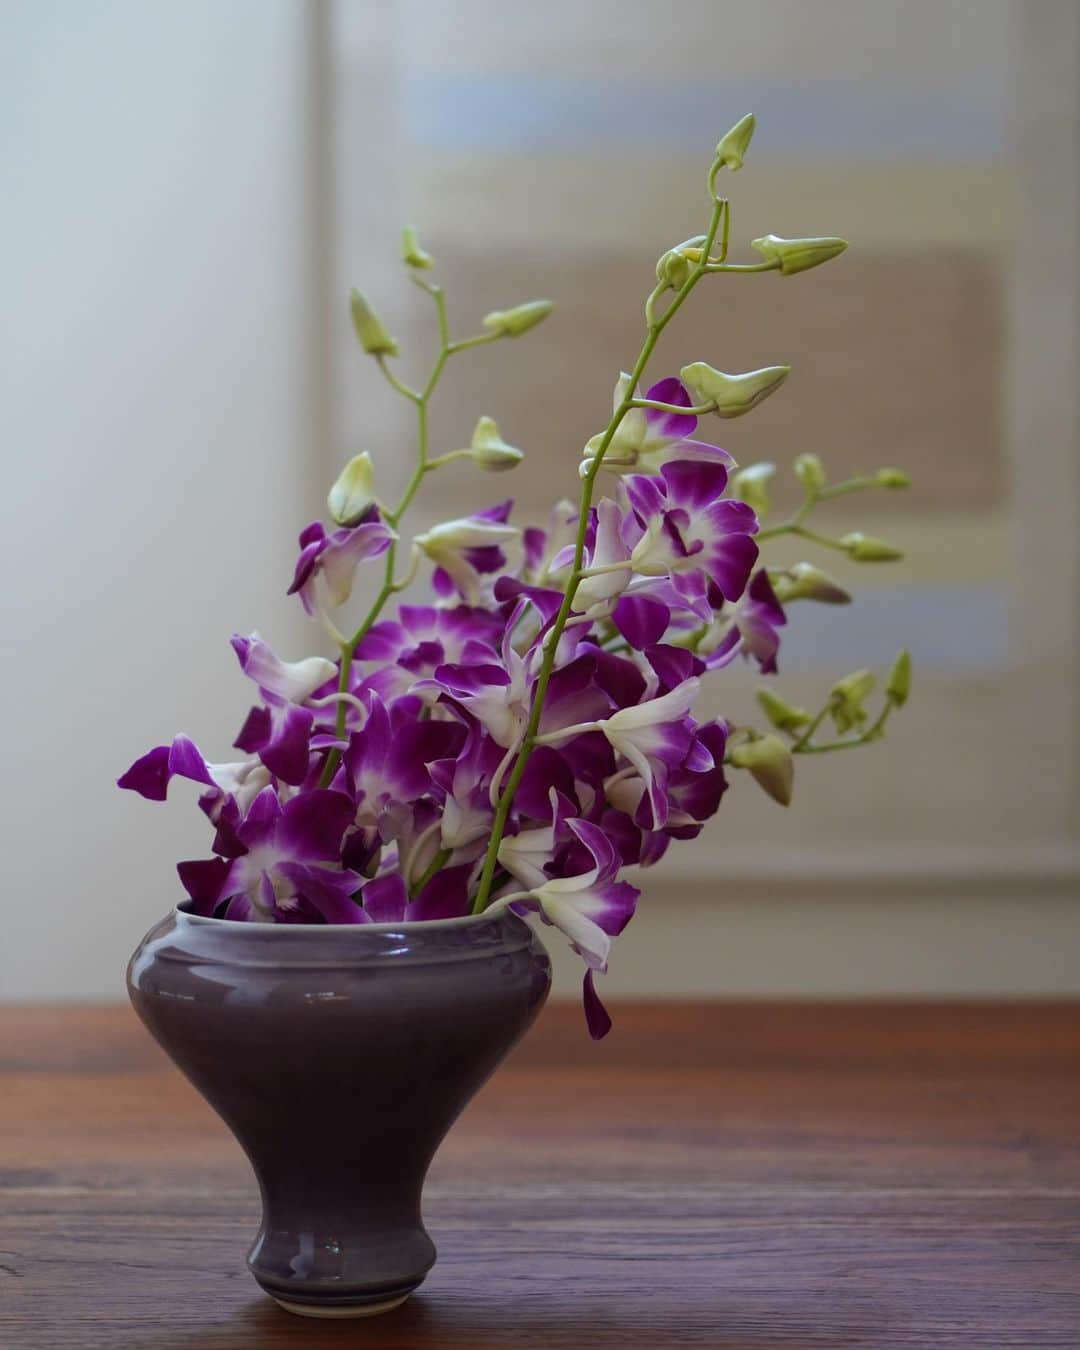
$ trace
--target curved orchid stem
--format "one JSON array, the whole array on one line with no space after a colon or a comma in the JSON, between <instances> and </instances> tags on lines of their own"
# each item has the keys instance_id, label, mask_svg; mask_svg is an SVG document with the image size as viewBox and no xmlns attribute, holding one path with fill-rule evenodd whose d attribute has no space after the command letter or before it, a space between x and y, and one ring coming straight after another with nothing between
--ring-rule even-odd
<instances>
[{"instance_id":1,"label":"curved orchid stem","mask_svg":"<svg viewBox=\"0 0 1080 1350\"><path fill-rule=\"evenodd\" d=\"M413 275L414 282L432 298L435 304L440 341L440 349L423 388L419 391L401 381L390 369L382 355L377 358L379 368L392 386L417 409L417 462L401 497L393 510L385 513L385 521L395 529L415 496L425 476L435 465L429 458L429 403L449 358L455 352L475 343L468 339L455 344L450 337L445 295L441 287ZM409 573L401 582L395 582L396 541L387 549L383 583L367 615L352 636L340 642L340 663L339 692L347 693L355 650L377 620L390 597L410 582L419 559L414 555ZM320 778L320 787L329 787L340 761L341 750L335 747L329 753ZM339 739L344 736L346 718L345 703L339 706L336 729Z\"/></svg>"},{"instance_id":2,"label":"curved orchid stem","mask_svg":"<svg viewBox=\"0 0 1080 1350\"><path fill-rule=\"evenodd\" d=\"M482 912L489 902L499 850L516 794L538 736L538 729L560 639L571 616L574 597L580 583L594 484L606 453L622 421L633 405L635 390L663 332L706 272L708 261L699 261L695 265L663 314L649 322L648 331L627 384L628 393L616 408L583 477L573 564L560 608L544 641L544 655L533 696L529 719L518 755L497 807L492 832L472 909L473 914ZM714 200L709 227L701 253L702 259L707 260L721 223L726 219L728 207L725 199Z\"/></svg>"}]
</instances>

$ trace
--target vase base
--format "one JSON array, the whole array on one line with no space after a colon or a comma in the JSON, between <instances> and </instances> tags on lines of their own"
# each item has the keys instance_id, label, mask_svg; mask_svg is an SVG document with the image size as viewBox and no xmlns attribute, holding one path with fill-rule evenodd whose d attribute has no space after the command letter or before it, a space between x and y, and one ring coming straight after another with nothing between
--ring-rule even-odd
<instances>
[{"instance_id":1,"label":"vase base","mask_svg":"<svg viewBox=\"0 0 1080 1350\"><path fill-rule=\"evenodd\" d=\"M408 1292L381 1301L353 1304L332 1304L300 1303L273 1296L276 1303L287 1312L303 1317L323 1319L355 1319L373 1317L390 1311L401 1305L410 1296Z\"/></svg>"}]
</instances>

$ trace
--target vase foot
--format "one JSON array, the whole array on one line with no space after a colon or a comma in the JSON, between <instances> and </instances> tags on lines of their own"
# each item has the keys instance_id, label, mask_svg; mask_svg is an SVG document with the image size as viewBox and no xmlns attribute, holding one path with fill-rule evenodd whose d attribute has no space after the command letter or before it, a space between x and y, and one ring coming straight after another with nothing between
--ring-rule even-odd
<instances>
[{"instance_id":1,"label":"vase foot","mask_svg":"<svg viewBox=\"0 0 1080 1350\"><path fill-rule=\"evenodd\" d=\"M371 1317L388 1312L401 1305L410 1295L406 1293L376 1302L338 1305L295 1302L274 1296L274 1301L284 1310L295 1315L312 1318L327 1319L355 1319Z\"/></svg>"}]
</instances>

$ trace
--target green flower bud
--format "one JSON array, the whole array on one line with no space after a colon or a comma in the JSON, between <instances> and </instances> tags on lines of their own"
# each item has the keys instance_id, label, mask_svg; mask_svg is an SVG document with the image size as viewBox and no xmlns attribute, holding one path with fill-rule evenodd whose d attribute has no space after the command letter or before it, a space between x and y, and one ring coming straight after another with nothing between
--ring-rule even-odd
<instances>
[{"instance_id":1,"label":"green flower bud","mask_svg":"<svg viewBox=\"0 0 1080 1350\"><path fill-rule=\"evenodd\" d=\"M754 114L747 114L722 137L716 148L716 161L733 171L740 169L754 133L756 122Z\"/></svg>"},{"instance_id":2,"label":"green flower bud","mask_svg":"<svg viewBox=\"0 0 1080 1350\"><path fill-rule=\"evenodd\" d=\"M768 261L778 263L778 269L782 275L791 275L814 267L826 262L842 253L848 246L848 241L838 237L826 237L786 239L771 234L751 241L751 246Z\"/></svg>"},{"instance_id":3,"label":"green flower bud","mask_svg":"<svg viewBox=\"0 0 1080 1350\"><path fill-rule=\"evenodd\" d=\"M699 235L685 241L664 253L657 262L656 271L657 280L663 282L671 289L676 290L680 289L690 275L691 261L685 250L696 249L700 258L700 245L704 243L706 236Z\"/></svg>"},{"instance_id":4,"label":"green flower bud","mask_svg":"<svg viewBox=\"0 0 1080 1350\"><path fill-rule=\"evenodd\" d=\"M878 470L875 476L876 483L881 487L890 490L905 489L911 487L911 479L905 471L897 468L889 467Z\"/></svg>"},{"instance_id":5,"label":"green flower bud","mask_svg":"<svg viewBox=\"0 0 1080 1350\"><path fill-rule=\"evenodd\" d=\"M415 226L405 225L402 231L402 259L410 267L421 270L426 270L434 267L434 258L420 246Z\"/></svg>"},{"instance_id":6,"label":"green flower bud","mask_svg":"<svg viewBox=\"0 0 1080 1350\"><path fill-rule=\"evenodd\" d=\"M748 413L780 386L790 372L790 367L785 365L771 366L754 371L735 375L723 373L702 362L696 362L680 370L680 378L698 397L700 402L714 404L713 411L722 418L734 418Z\"/></svg>"},{"instance_id":7,"label":"green flower bud","mask_svg":"<svg viewBox=\"0 0 1080 1350\"><path fill-rule=\"evenodd\" d=\"M792 797L794 770L793 758L787 746L775 735L769 733L736 747L731 751L731 762L737 767L747 769L766 793L783 806L789 805Z\"/></svg>"},{"instance_id":8,"label":"green flower bud","mask_svg":"<svg viewBox=\"0 0 1080 1350\"><path fill-rule=\"evenodd\" d=\"M841 537L838 542L845 548L852 559L861 562L879 562L901 560L904 556L903 551L877 538L858 532L851 532Z\"/></svg>"},{"instance_id":9,"label":"green flower bud","mask_svg":"<svg viewBox=\"0 0 1080 1350\"><path fill-rule=\"evenodd\" d=\"M840 680L831 688L829 710L838 731L842 734L864 723L867 715L863 704L875 687L876 679L871 671L861 668Z\"/></svg>"},{"instance_id":10,"label":"green flower bud","mask_svg":"<svg viewBox=\"0 0 1080 1350\"><path fill-rule=\"evenodd\" d=\"M483 326L490 331L496 332L501 336L517 336L525 333L538 324L551 313L554 306L551 301L538 300L524 303L505 311L495 311L488 314L483 321Z\"/></svg>"},{"instance_id":11,"label":"green flower bud","mask_svg":"<svg viewBox=\"0 0 1080 1350\"><path fill-rule=\"evenodd\" d=\"M897 708L903 707L907 701L910 693L912 670L912 660L909 652L905 649L900 651L895 659L888 675L885 692L889 701Z\"/></svg>"},{"instance_id":12,"label":"green flower bud","mask_svg":"<svg viewBox=\"0 0 1080 1350\"><path fill-rule=\"evenodd\" d=\"M756 690L756 699L771 724L783 731L793 732L813 721L811 714L805 710L792 705L767 687L761 687Z\"/></svg>"},{"instance_id":13,"label":"green flower bud","mask_svg":"<svg viewBox=\"0 0 1080 1350\"><path fill-rule=\"evenodd\" d=\"M769 492L769 483L775 473L776 465L770 462L759 462L738 470L730 481L731 494L751 507L760 519L765 519L771 508L771 500Z\"/></svg>"},{"instance_id":14,"label":"green flower bud","mask_svg":"<svg viewBox=\"0 0 1080 1350\"><path fill-rule=\"evenodd\" d=\"M328 507L331 518L339 525L349 527L355 525L374 502L373 490L374 476L372 460L366 451L351 458L328 493Z\"/></svg>"},{"instance_id":15,"label":"green flower bud","mask_svg":"<svg viewBox=\"0 0 1080 1350\"><path fill-rule=\"evenodd\" d=\"M808 491L820 491L826 484L826 476L823 464L818 456L810 453L799 454L793 464L793 470L797 478Z\"/></svg>"},{"instance_id":16,"label":"green flower bud","mask_svg":"<svg viewBox=\"0 0 1080 1350\"><path fill-rule=\"evenodd\" d=\"M350 307L353 325L364 351L372 355L398 355L398 344L388 333L377 313L360 289L353 288L350 294Z\"/></svg>"},{"instance_id":17,"label":"green flower bud","mask_svg":"<svg viewBox=\"0 0 1080 1350\"><path fill-rule=\"evenodd\" d=\"M799 562L773 580L775 591L782 604L792 600L806 599L829 604L846 604L851 602L851 595L827 573L808 562Z\"/></svg>"},{"instance_id":18,"label":"green flower bud","mask_svg":"<svg viewBox=\"0 0 1080 1350\"><path fill-rule=\"evenodd\" d=\"M500 471L513 468L524 459L523 452L503 441L496 423L491 417L483 416L478 421L472 437L470 453L473 460L479 467L491 471Z\"/></svg>"}]
</instances>

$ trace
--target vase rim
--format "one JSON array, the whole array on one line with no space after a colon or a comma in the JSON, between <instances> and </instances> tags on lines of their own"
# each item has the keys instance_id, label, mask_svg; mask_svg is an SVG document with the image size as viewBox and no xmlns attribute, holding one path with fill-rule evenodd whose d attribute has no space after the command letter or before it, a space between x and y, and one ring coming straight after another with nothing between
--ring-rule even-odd
<instances>
[{"instance_id":1,"label":"vase rim","mask_svg":"<svg viewBox=\"0 0 1080 1350\"><path fill-rule=\"evenodd\" d=\"M445 931L498 920L510 911L501 910L493 915L490 911L442 919L342 924L259 923L246 920L234 920L195 914L188 908L190 901L176 903L174 910L177 922L220 930L240 930L247 933L315 936L331 933L366 933L370 934L403 932L410 933Z\"/></svg>"}]
</instances>

